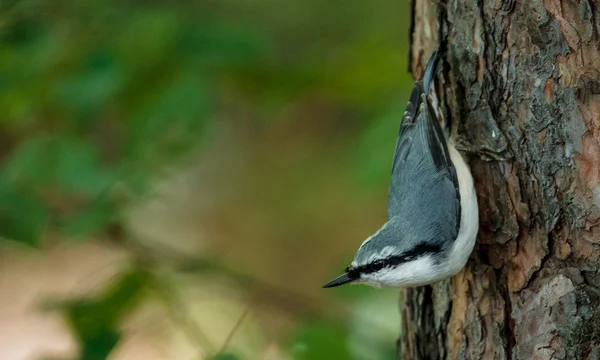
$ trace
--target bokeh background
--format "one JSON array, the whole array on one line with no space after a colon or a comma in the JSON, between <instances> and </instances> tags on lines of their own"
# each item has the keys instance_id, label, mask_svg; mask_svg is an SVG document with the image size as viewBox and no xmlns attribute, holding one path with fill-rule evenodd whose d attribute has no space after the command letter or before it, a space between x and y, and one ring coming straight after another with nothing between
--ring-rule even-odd
<instances>
[{"instance_id":1,"label":"bokeh background","mask_svg":"<svg viewBox=\"0 0 600 360\"><path fill-rule=\"evenodd\" d=\"M1 0L0 5L0 354L1 360L98 359L393 359L399 330L398 292L356 286L324 290L320 287L347 266L359 244L385 221L390 169L396 134L412 81L408 71L409 5L404 0L233 0L167 1Z\"/></svg>"}]
</instances>

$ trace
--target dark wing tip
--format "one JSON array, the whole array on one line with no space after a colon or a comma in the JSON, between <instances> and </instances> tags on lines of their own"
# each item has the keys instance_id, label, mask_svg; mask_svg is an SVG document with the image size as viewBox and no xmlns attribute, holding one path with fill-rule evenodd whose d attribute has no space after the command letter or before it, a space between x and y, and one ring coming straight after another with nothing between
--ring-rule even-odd
<instances>
[{"instance_id":1,"label":"dark wing tip","mask_svg":"<svg viewBox=\"0 0 600 360\"><path fill-rule=\"evenodd\" d=\"M429 91L437 66L439 60L439 56L437 50L432 53L429 59L423 74L423 88L426 95Z\"/></svg>"},{"instance_id":2,"label":"dark wing tip","mask_svg":"<svg viewBox=\"0 0 600 360\"><path fill-rule=\"evenodd\" d=\"M348 273L344 273L343 275L339 276L331 281L324 285L323 288L327 288L336 287L351 282L356 279L350 277Z\"/></svg>"},{"instance_id":3,"label":"dark wing tip","mask_svg":"<svg viewBox=\"0 0 600 360\"><path fill-rule=\"evenodd\" d=\"M421 98L422 94L428 95L439 60L439 56L437 51L434 51L431 56L423 72L422 81L416 81L413 87L403 118L403 124L406 124L414 122L420 110L420 106L423 99Z\"/></svg>"}]
</instances>

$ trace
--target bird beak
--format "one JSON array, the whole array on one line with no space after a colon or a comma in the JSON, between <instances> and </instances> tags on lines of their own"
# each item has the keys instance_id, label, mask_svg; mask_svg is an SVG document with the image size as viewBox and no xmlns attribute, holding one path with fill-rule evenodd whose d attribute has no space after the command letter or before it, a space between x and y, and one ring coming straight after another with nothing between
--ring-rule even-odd
<instances>
[{"instance_id":1,"label":"bird beak","mask_svg":"<svg viewBox=\"0 0 600 360\"><path fill-rule=\"evenodd\" d=\"M353 281L356 280L349 277L348 273L345 273L324 285L323 288L327 288L339 286Z\"/></svg>"}]
</instances>

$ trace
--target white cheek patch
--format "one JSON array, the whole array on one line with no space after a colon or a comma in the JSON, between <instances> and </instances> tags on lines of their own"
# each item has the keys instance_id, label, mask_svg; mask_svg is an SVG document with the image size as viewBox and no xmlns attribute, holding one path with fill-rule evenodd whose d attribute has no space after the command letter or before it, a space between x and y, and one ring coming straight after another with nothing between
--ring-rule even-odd
<instances>
[{"instance_id":1,"label":"white cheek patch","mask_svg":"<svg viewBox=\"0 0 600 360\"><path fill-rule=\"evenodd\" d=\"M375 273L362 275L360 281L376 287L386 286L393 287L398 287L403 286L408 287L424 285L433 282L439 270L431 256L424 256L417 259L400 265L393 268L385 268Z\"/></svg>"}]
</instances>

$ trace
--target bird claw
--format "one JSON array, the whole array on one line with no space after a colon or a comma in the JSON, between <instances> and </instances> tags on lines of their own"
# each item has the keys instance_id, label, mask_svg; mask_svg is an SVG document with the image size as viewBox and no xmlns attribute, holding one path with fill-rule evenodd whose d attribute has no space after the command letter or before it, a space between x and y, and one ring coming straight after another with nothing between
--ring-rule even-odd
<instances>
[{"instance_id":1,"label":"bird claw","mask_svg":"<svg viewBox=\"0 0 600 360\"><path fill-rule=\"evenodd\" d=\"M458 136L455 142L457 150L478 155L482 159L486 161L505 161L511 159L512 155L508 149L508 142L502 131L499 128L489 105L484 103L470 113L461 128L470 130L462 136Z\"/></svg>"},{"instance_id":2,"label":"bird claw","mask_svg":"<svg viewBox=\"0 0 600 360\"><path fill-rule=\"evenodd\" d=\"M512 159L512 154L508 153L506 150L502 151L498 151L479 145L474 145L470 143L463 138L459 136L455 141L455 147L458 151L476 155L481 159L485 161L506 161Z\"/></svg>"}]
</instances>

